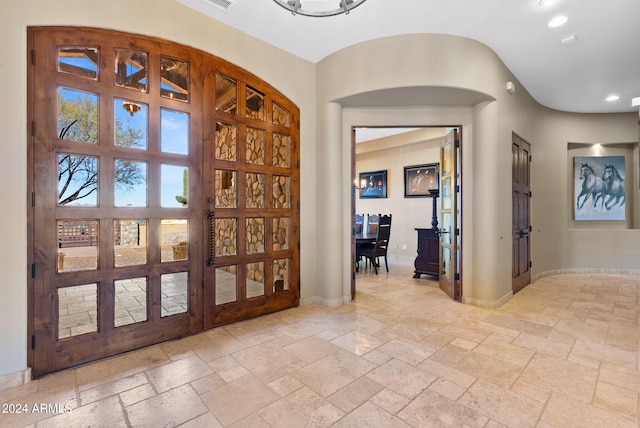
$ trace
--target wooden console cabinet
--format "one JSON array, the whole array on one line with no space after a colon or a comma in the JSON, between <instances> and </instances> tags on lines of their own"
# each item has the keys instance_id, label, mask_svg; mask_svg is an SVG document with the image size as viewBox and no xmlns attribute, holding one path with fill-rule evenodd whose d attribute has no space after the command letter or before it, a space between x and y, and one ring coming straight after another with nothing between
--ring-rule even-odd
<instances>
[{"instance_id":1,"label":"wooden console cabinet","mask_svg":"<svg viewBox=\"0 0 640 428\"><path fill-rule=\"evenodd\" d=\"M439 193L438 189L429 190L431 195L433 204L432 209L432 228L415 228L418 234L417 252L417 256L414 262L415 269L413 278L420 278L421 274L425 274L435 276L439 276L440 272L440 247L437 212L437 200Z\"/></svg>"},{"instance_id":2,"label":"wooden console cabinet","mask_svg":"<svg viewBox=\"0 0 640 428\"><path fill-rule=\"evenodd\" d=\"M413 278L420 278L421 273L435 276L439 276L440 269L439 254L439 236L436 229L415 228L418 234L417 252L417 256L414 262L415 270Z\"/></svg>"}]
</instances>

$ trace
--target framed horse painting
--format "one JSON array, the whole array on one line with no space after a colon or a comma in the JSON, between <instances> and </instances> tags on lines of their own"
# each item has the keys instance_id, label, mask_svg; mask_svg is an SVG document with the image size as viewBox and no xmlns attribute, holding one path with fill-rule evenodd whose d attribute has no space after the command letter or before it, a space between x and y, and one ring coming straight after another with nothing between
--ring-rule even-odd
<instances>
[{"instance_id":1,"label":"framed horse painting","mask_svg":"<svg viewBox=\"0 0 640 428\"><path fill-rule=\"evenodd\" d=\"M625 220L625 156L603 156L601 157L574 157L574 217L576 221L595 220L611 220L618 221Z\"/></svg>"}]
</instances>

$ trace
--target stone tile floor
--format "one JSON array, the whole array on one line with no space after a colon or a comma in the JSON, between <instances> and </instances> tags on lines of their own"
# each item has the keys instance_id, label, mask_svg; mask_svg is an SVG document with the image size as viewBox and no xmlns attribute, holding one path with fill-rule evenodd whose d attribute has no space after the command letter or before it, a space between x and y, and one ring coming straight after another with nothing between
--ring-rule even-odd
<instances>
[{"instance_id":1,"label":"stone tile floor","mask_svg":"<svg viewBox=\"0 0 640 428\"><path fill-rule=\"evenodd\" d=\"M0 413L1 427L151 427L172 426L195 427L424 427L435 426L524 427L639 427L640 365L640 276L582 274L549 276L530 285L499 309L489 310L450 301L432 280L411 278L412 267L392 262L389 274L382 270L378 276L368 271L358 273L356 302L336 308L308 305L241 322L50 375L19 387L0 391L0 404L26 404L27 413Z\"/></svg>"}]
</instances>

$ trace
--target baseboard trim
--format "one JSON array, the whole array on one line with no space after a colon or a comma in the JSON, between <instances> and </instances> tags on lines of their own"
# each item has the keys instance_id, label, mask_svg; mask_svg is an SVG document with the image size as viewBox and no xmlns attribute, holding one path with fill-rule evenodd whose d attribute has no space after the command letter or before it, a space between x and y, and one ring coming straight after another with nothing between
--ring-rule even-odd
<instances>
[{"instance_id":1,"label":"baseboard trim","mask_svg":"<svg viewBox=\"0 0 640 428\"><path fill-rule=\"evenodd\" d=\"M3 390L23 385L30 382L32 378L31 373L31 368L27 368L27 369L20 371L3 375L0 376L0 390Z\"/></svg>"},{"instance_id":2,"label":"baseboard trim","mask_svg":"<svg viewBox=\"0 0 640 428\"><path fill-rule=\"evenodd\" d=\"M614 268L569 268L565 269L558 269L546 271L537 274L532 277L532 283L538 280L548 276L568 274L604 274L627 275L640 275L640 269Z\"/></svg>"},{"instance_id":3,"label":"baseboard trim","mask_svg":"<svg viewBox=\"0 0 640 428\"><path fill-rule=\"evenodd\" d=\"M316 304L328 307L336 307L340 306L345 303L349 303L342 298L334 299L329 299L317 296L309 296L311 297L301 298L300 303L301 306L313 304Z\"/></svg>"},{"instance_id":4,"label":"baseboard trim","mask_svg":"<svg viewBox=\"0 0 640 428\"><path fill-rule=\"evenodd\" d=\"M499 299L494 301L479 299L472 297L463 297L462 301L464 304L468 304L479 307L490 309L495 309L501 307L505 303L510 300L513 296L513 292L509 290L509 292Z\"/></svg>"}]
</instances>

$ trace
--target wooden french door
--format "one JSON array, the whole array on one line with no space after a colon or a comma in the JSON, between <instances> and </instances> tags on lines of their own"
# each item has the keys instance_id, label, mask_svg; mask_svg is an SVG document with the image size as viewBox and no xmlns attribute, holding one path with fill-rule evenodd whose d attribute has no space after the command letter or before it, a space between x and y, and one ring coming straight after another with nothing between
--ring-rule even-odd
<instances>
[{"instance_id":1,"label":"wooden french door","mask_svg":"<svg viewBox=\"0 0 640 428\"><path fill-rule=\"evenodd\" d=\"M460 204L459 169L460 164L459 149L460 145L458 128L450 131L446 136L441 146L440 163L440 227L439 231L440 241L440 258L441 268L439 280L440 288L454 300L460 301L462 297L459 271L460 267L461 236L459 223L460 215Z\"/></svg>"},{"instance_id":2,"label":"wooden french door","mask_svg":"<svg viewBox=\"0 0 640 428\"><path fill-rule=\"evenodd\" d=\"M515 134L512 134L512 290L514 294L530 283L531 276L530 265L530 234L531 230L530 221L530 163L531 159L530 152L530 145Z\"/></svg>"},{"instance_id":3,"label":"wooden french door","mask_svg":"<svg viewBox=\"0 0 640 428\"><path fill-rule=\"evenodd\" d=\"M29 175L29 300L30 364L35 377L63 368L193 333L218 323L233 321L297 304L299 295L299 236L298 109L262 81L237 68L197 50L158 39L98 29L62 27L34 27L28 29ZM219 283L227 280L230 269L220 276L211 275L207 263L221 271L233 264L238 268L236 300L244 305L215 305ZM217 201L231 197L228 186L236 186L237 207L221 209ZM256 200L257 188L263 192L264 208ZM256 154L262 155L265 163L252 163ZM228 253L234 238L236 255ZM220 245L209 246L218 235ZM235 156L227 147L235 143ZM264 292L257 291L262 281ZM219 262L226 255L228 263Z\"/></svg>"},{"instance_id":4,"label":"wooden french door","mask_svg":"<svg viewBox=\"0 0 640 428\"><path fill-rule=\"evenodd\" d=\"M296 107L274 91L265 92L260 82L245 75L234 75L233 70L223 65L212 64L210 68L215 68L214 78L205 86L206 99L205 116L206 142L204 156L205 160L206 236L207 259L204 272L205 294L205 329L297 305L299 300L299 163L298 159L299 121Z\"/></svg>"}]
</instances>

